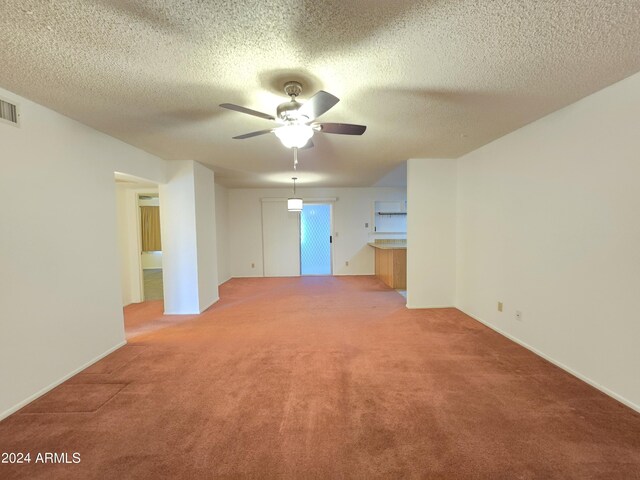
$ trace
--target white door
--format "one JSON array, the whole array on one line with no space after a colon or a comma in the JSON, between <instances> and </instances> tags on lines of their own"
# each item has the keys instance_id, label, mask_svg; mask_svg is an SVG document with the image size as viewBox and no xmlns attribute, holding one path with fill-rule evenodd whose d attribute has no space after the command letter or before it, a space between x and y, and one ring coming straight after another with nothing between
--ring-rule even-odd
<instances>
[{"instance_id":1,"label":"white door","mask_svg":"<svg viewBox=\"0 0 640 480\"><path fill-rule=\"evenodd\" d=\"M286 200L270 201L263 200L262 207L263 244L264 275L268 277L299 276L300 272L299 213L288 212Z\"/></svg>"}]
</instances>

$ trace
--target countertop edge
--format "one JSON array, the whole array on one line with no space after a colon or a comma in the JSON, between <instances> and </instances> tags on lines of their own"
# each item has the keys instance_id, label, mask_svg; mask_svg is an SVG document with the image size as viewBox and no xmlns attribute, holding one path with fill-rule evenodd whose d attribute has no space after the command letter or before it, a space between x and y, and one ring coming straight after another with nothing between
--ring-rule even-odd
<instances>
[{"instance_id":1,"label":"countertop edge","mask_svg":"<svg viewBox=\"0 0 640 480\"><path fill-rule=\"evenodd\" d=\"M395 249L400 250L400 249L404 250L407 248L406 244L393 244L391 243L383 244L371 242L366 243L374 248L386 250L393 250Z\"/></svg>"}]
</instances>

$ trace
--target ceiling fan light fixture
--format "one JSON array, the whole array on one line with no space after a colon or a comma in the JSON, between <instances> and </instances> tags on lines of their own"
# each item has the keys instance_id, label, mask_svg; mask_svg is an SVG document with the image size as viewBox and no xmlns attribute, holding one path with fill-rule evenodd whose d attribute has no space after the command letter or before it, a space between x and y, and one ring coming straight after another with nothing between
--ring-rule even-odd
<instances>
[{"instance_id":1,"label":"ceiling fan light fixture","mask_svg":"<svg viewBox=\"0 0 640 480\"><path fill-rule=\"evenodd\" d=\"M303 124L293 124L280 127L273 131L285 147L290 148L301 148L305 146L314 133L314 131L311 126Z\"/></svg>"}]
</instances>

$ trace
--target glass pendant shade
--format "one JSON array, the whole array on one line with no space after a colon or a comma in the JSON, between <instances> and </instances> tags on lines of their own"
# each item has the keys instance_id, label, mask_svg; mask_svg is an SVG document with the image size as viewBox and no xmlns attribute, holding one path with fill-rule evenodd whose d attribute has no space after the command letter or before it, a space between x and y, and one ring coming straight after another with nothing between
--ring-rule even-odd
<instances>
[{"instance_id":1,"label":"glass pendant shade","mask_svg":"<svg viewBox=\"0 0 640 480\"><path fill-rule=\"evenodd\" d=\"M305 146L314 133L314 130L309 125L299 124L292 124L277 128L274 132L286 148L301 148Z\"/></svg>"}]
</instances>

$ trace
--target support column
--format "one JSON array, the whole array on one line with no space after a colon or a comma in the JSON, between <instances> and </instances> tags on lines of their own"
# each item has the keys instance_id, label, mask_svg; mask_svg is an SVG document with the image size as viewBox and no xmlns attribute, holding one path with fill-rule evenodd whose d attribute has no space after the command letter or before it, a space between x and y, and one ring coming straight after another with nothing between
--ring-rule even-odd
<instances>
[{"instance_id":1,"label":"support column","mask_svg":"<svg viewBox=\"0 0 640 480\"><path fill-rule=\"evenodd\" d=\"M163 273L165 314L189 314L200 313L218 300L217 262L215 228L215 196L214 173L205 167L193 161L169 161L169 179L167 184L160 185L161 223L163 250Z\"/></svg>"}]
</instances>

